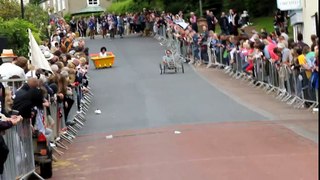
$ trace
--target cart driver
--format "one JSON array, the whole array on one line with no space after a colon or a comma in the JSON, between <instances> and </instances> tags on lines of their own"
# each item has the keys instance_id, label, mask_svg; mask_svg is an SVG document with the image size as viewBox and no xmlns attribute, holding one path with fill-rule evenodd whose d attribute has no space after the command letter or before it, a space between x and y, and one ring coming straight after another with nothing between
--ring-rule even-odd
<instances>
[{"instance_id":1,"label":"cart driver","mask_svg":"<svg viewBox=\"0 0 320 180\"><path fill-rule=\"evenodd\" d=\"M170 50L166 50L165 52L165 56L163 56L163 64L167 64L168 62L173 61L173 56L171 51Z\"/></svg>"},{"instance_id":2,"label":"cart driver","mask_svg":"<svg viewBox=\"0 0 320 180\"><path fill-rule=\"evenodd\" d=\"M101 47L99 55L101 57L107 57L108 56L106 47Z\"/></svg>"}]
</instances>

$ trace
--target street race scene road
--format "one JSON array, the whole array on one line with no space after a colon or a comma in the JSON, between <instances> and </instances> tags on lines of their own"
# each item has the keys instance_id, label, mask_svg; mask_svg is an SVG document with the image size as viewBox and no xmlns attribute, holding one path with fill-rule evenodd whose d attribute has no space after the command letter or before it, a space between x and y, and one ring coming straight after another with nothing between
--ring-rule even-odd
<instances>
[{"instance_id":1,"label":"street race scene road","mask_svg":"<svg viewBox=\"0 0 320 180\"><path fill-rule=\"evenodd\" d=\"M69 1L47 0L14 1L0 0L0 180L23 179L40 179L67 180L72 179L119 180L318 180L318 140L318 105L319 26L318 0L303 1L235 0L200 1L192 0L171 1L123 0L116 1L90 0Z\"/></svg>"}]
</instances>

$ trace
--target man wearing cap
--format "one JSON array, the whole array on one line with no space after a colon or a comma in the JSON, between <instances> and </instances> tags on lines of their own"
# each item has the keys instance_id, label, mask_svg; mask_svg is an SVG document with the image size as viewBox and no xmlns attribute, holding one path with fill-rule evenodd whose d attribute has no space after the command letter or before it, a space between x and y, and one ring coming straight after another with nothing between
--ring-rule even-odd
<instances>
[{"instance_id":1,"label":"man wearing cap","mask_svg":"<svg viewBox=\"0 0 320 180\"><path fill-rule=\"evenodd\" d=\"M17 76L20 78L24 79L25 77L25 70L18 66L13 63L12 63L15 58L17 58L16 54L15 56L12 49L4 49L0 57L2 59L2 63L0 66L0 73L4 78L8 79L14 77L12 76Z\"/></svg>"},{"instance_id":2,"label":"man wearing cap","mask_svg":"<svg viewBox=\"0 0 320 180\"><path fill-rule=\"evenodd\" d=\"M5 62L12 62L14 58L18 57L14 54L12 49L3 49L3 50L0 57L1 60L0 65Z\"/></svg>"}]
</instances>

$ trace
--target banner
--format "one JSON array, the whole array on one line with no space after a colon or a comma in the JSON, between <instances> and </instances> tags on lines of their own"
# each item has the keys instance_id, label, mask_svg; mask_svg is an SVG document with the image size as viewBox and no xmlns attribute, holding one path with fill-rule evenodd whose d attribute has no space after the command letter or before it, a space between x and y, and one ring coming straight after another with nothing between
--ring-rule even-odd
<instances>
[{"instance_id":1,"label":"banner","mask_svg":"<svg viewBox=\"0 0 320 180\"><path fill-rule=\"evenodd\" d=\"M293 10L302 9L302 0L277 0L277 5L278 9L280 9L282 11Z\"/></svg>"}]
</instances>

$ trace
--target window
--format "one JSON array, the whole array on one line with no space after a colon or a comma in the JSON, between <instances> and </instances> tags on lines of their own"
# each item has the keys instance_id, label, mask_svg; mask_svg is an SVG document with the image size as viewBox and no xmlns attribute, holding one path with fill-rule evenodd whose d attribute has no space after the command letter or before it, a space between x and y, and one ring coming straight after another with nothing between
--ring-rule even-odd
<instances>
[{"instance_id":1,"label":"window","mask_svg":"<svg viewBox=\"0 0 320 180\"><path fill-rule=\"evenodd\" d=\"M302 23L297 23L299 24L295 24L293 27L293 29L294 41L297 41L297 37L298 33L302 33L303 35L304 31L303 33L304 29L302 28L304 28Z\"/></svg>"},{"instance_id":2,"label":"window","mask_svg":"<svg viewBox=\"0 0 320 180\"><path fill-rule=\"evenodd\" d=\"M92 6L99 5L99 0L87 0L87 2L88 6Z\"/></svg>"}]
</instances>

